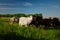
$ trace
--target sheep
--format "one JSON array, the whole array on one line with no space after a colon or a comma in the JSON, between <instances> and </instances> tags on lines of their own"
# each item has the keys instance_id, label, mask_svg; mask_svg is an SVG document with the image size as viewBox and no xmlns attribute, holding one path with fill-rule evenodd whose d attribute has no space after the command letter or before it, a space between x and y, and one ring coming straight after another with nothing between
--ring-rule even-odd
<instances>
[{"instance_id":1,"label":"sheep","mask_svg":"<svg viewBox=\"0 0 60 40\"><path fill-rule=\"evenodd\" d=\"M26 28L32 21L33 17L31 16L27 17L20 17L19 20L19 26L23 26L23 24Z\"/></svg>"},{"instance_id":2,"label":"sheep","mask_svg":"<svg viewBox=\"0 0 60 40\"><path fill-rule=\"evenodd\" d=\"M19 21L19 18L18 18L14 16L15 17L10 18L10 24L14 24L12 23L17 22Z\"/></svg>"}]
</instances>

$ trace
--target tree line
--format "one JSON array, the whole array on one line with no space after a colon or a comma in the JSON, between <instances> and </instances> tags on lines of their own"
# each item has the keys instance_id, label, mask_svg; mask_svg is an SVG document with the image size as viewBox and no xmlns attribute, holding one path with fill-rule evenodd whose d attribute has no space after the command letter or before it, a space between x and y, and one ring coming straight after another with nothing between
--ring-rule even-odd
<instances>
[{"instance_id":1,"label":"tree line","mask_svg":"<svg viewBox=\"0 0 60 40\"><path fill-rule=\"evenodd\" d=\"M22 17L22 16L26 17L32 15L33 16L37 16L42 17L42 13L30 14L18 13L16 14L0 14L0 17L14 17L12 16L18 17Z\"/></svg>"}]
</instances>

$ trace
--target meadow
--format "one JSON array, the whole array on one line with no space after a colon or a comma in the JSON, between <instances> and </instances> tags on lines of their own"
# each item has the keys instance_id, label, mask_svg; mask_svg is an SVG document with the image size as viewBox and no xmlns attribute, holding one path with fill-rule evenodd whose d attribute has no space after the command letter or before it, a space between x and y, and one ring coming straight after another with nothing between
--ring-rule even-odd
<instances>
[{"instance_id":1,"label":"meadow","mask_svg":"<svg viewBox=\"0 0 60 40\"><path fill-rule=\"evenodd\" d=\"M2 17L0 19L0 40L60 40L60 30L58 29L53 29L55 28L49 29L42 29L38 27L39 28L36 28L32 26L26 27L22 26L22 27L17 24L19 23L15 23L12 25L9 24L9 18L5 17L6 18Z\"/></svg>"}]
</instances>

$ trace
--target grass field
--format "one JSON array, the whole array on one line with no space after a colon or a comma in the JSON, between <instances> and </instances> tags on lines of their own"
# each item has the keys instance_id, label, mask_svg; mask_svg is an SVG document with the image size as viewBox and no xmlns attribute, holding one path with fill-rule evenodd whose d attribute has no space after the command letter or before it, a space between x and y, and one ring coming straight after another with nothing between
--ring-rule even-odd
<instances>
[{"instance_id":1,"label":"grass field","mask_svg":"<svg viewBox=\"0 0 60 40\"><path fill-rule=\"evenodd\" d=\"M15 23L12 25L9 24L9 18L0 18L0 40L60 40L60 30L59 29L55 30L57 29L46 29L36 28L32 26L28 27L23 27L25 26L21 27L17 24L19 23Z\"/></svg>"}]
</instances>

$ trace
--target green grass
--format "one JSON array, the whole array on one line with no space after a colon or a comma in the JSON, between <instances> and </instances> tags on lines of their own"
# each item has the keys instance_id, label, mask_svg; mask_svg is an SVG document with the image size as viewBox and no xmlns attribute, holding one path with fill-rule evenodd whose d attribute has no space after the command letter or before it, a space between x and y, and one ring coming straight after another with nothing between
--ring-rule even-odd
<instances>
[{"instance_id":1,"label":"green grass","mask_svg":"<svg viewBox=\"0 0 60 40\"><path fill-rule=\"evenodd\" d=\"M10 38L10 35L12 37L11 39L13 40L13 37L14 37L15 40L16 40L16 37L18 40L60 40L60 30L56 30L56 29L41 29L41 28L34 28L33 26L30 26L30 27L25 27L23 26L21 27L18 25L18 23L15 23L13 25L10 25L9 22L2 22L2 19L0 19L1 20L1 22L0 22L0 34L1 36L0 36L0 40L1 38L3 39L5 37L7 36L7 39L9 37ZM3 19L3 21L6 21ZM13 37L12 36L13 36ZM3 38L2 37L3 37ZM9 40L9 39L8 40Z\"/></svg>"}]
</instances>

